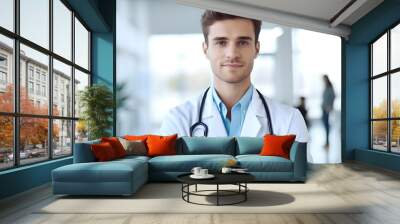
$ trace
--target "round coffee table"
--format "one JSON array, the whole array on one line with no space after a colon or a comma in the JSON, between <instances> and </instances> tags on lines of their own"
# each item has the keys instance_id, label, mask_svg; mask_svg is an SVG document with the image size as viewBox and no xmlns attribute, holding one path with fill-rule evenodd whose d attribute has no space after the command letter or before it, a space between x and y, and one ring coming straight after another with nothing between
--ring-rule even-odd
<instances>
[{"instance_id":1,"label":"round coffee table","mask_svg":"<svg viewBox=\"0 0 400 224\"><path fill-rule=\"evenodd\" d=\"M190 203L202 205L217 205L217 206L238 204L247 200L247 193L249 190L246 184L255 180L254 176L248 173L226 173L228 174L217 173L213 174L215 177L211 179L194 179L190 177L191 173L186 174L178 175L177 180L182 183L181 192L182 190L182 199L187 202ZM190 200L190 196L216 197L216 204L207 204L197 203ZM220 203L221 197L231 197L234 196L241 196L239 200L229 203ZM216 185L216 190L198 190L196 185ZM234 185L238 186L237 190L228 190L220 189L220 185ZM190 186L195 185L195 191L190 191ZM215 192L215 194L206 194L204 193Z\"/></svg>"}]
</instances>

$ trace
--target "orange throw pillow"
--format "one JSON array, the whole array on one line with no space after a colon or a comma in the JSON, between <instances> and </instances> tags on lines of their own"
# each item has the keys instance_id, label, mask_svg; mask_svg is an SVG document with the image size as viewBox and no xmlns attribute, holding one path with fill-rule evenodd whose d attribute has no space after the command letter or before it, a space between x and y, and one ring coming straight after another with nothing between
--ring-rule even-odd
<instances>
[{"instance_id":1,"label":"orange throw pillow","mask_svg":"<svg viewBox=\"0 0 400 224\"><path fill-rule=\"evenodd\" d=\"M155 157L153 156L170 155L175 155L176 153L176 146L177 134L173 134L175 135L167 136L162 136L152 135L148 136L147 140L146 140L148 148L148 156Z\"/></svg>"},{"instance_id":2,"label":"orange throw pillow","mask_svg":"<svg viewBox=\"0 0 400 224\"><path fill-rule=\"evenodd\" d=\"M117 157L118 158L125 157L126 155L126 151L123 146L120 142L117 137L103 137L101 140L101 142L106 142L110 143L110 144L114 150L115 154Z\"/></svg>"},{"instance_id":3,"label":"orange throw pillow","mask_svg":"<svg viewBox=\"0 0 400 224\"><path fill-rule=\"evenodd\" d=\"M96 160L101 162L103 161L107 161L112 160L117 158L117 155L116 157L115 152L110 143L106 142L104 142L97 144L93 144L91 145L91 149L96 159Z\"/></svg>"},{"instance_id":4,"label":"orange throw pillow","mask_svg":"<svg viewBox=\"0 0 400 224\"><path fill-rule=\"evenodd\" d=\"M292 145L295 140L296 135L286 135L282 136L272 135L265 135L264 138L263 148L261 150L260 155L265 156L278 156L283 157L287 159L290 159L290 150Z\"/></svg>"}]
</instances>

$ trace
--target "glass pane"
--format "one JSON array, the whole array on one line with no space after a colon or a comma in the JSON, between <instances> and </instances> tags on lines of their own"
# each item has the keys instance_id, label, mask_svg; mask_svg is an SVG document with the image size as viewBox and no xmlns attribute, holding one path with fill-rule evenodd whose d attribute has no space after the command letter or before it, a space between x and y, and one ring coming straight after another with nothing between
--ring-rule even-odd
<instances>
[{"instance_id":1,"label":"glass pane","mask_svg":"<svg viewBox=\"0 0 400 224\"><path fill-rule=\"evenodd\" d=\"M13 56L13 40L2 35L0 35L0 111L5 112L14 112L14 89Z\"/></svg>"},{"instance_id":2,"label":"glass pane","mask_svg":"<svg viewBox=\"0 0 400 224\"><path fill-rule=\"evenodd\" d=\"M25 164L37 162L43 160L49 159L48 146L48 119L39 118L21 117L20 120L20 164Z\"/></svg>"},{"instance_id":3,"label":"glass pane","mask_svg":"<svg viewBox=\"0 0 400 224\"><path fill-rule=\"evenodd\" d=\"M372 57L373 59L373 75L376 75L387 71L387 34L385 34L374 43L372 47L373 47Z\"/></svg>"},{"instance_id":4,"label":"glass pane","mask_svg":"<svg viewBox=\"0 0 400 224\"><path fill-rule=\"evenodd\" d=\"M48 49L49 41L49 0L34 0L36 1L28 0L20 0L20 31L22 36L39 45L43 47Z\"/></svg>"},{"instance_id":5,"label":"glass pane","mask_svg":"<svg viewBox=\"0 0 400 224\"><path fill-rule=\"evenodd\" d=\"M82 120L79 120L75 122L75 143L87 141L88 139L88 131L86 123Z\"/></svg>"},{"instance_id":6,"label":"glass pane","mask_svg":"<svg viewBox=\"0 0 400 224\"><path fill-rule=\"evenodd\" d=\"M392 121L391 122L391 143L391 151L393 152L400 153L400 120L394 120Z\"/></svg>"},{"instance_id":7,"label":"glass pane","mask_svg":"<svg viewBox=\"0 0 400 224\"><path fill-rule=\"evenodd\" d=\"M75 63L86 69L89 69L89 33L86 29L76 17L75 20Z\"/></svg>"},{"instance_id":8,"label":"glass pane","mask_svg":"<svg viewBox=\"0 0 400 224\"><path fill-rule=\"evenodd\" d=\"M20 91L20 107L21 113L30 114L34 114L47 115L48 113L49 98L48 87L49 83L48 78L48 63L49 59L48 56L21 44L20 74L20 80L21 84Z\"/></svg>"},{"instance_id":9,"label":"glass pane","mask_svg":"<svg viewBox=\"0 0 400 224\"><path fill-rule=\"evenodd\" d=\"M7 29L11 31L15 31L14 30L13 26L14 8L13 4L14 0L1 0L0 3L0 26Z\"/></svg>"},{"instance_id":10,"label":"glass pane","mask_svg":"<svg viewBox=\"0 0 400 224\"><path fill-rule=\"evenodd\" d=\"M80 117L81 112L80 101L80 97L81 91L83 91L89 84L89 75L80 71L80 70L75 69L75 117Z\"/></svg>"},{"instance_id":11,"label":"glass pane","mask_svg":"<svg viewBox=\"0 0 400 224\"><path fill-rule=\"evenodd\" d=\"M59 61L54 59L53 62L53 115L67 117L72 117L72 83L71 66L65 64Z\"/></svg>"},{"instance_id":12,"label":"glass pane","mask_svg":"<svg viewBox=\"0 0 400 224\"><path fill-rule=\"evenodd\" d=\"M373 94L372 92L373 98L373 113L372 118L387 118L387 76L376 79L374 79L372 85L373 83Z\"/></svg>"},{"instance_id":13,"label":"glass pane","mask_svg":"<svg viewBox=\"0 0 400 224\"><path fill-rule=\"evenodd\" d=\"M68 60L72 60L71 55L71 51L72 45L71 41L72 35L72 23L71 25L72 12L59 0L53 0L53 18L54 16L53 25L53 51L58 54L68 59Z\"/></svg>"},{"instance_id":14,"label":"glass pane","mask_svg":"<svg viewBox=\"0 0 400 224\"><path fill-rule=\"evenodd\" d=\"M372 135L373 145L373 149L385 151L387 151L387 121L373 121L372 124Z\"/></svg>"},{"instance_id":15,"label":"glass pane","mask_svg":"<svg viewBox=\"0 0 400 224\"><path fill-rule=\"evenodd\" d=\"M53 140L53 157L58 157L72 154L72 121L70 120L53 120L53 136L52 134Z\"/></svg>"},{"instance_id":16,"label":"glass pane","mask_svg":"<svg viewBox=\"0 0 400 224\"><path fill-rule=\"evenodd\" d=\"M400 118L400 88L399 90L400 84L400 72L396 73L391 75L391 116L394 117Z\"/></svg>"},{"instance_id":17,"label":"glass pane","mask_svg":"<svg viewBox=\"0 0 400 224\"><path fill-rule=\"evenodd\" d=\"M394 69L400 67L400 24L391 30L391 69Z\"/></svg>"},{"instance_id":18,"label":"glass pane","mask_svg":"<svg viewBox=\"0 0 400 224\"><path fill-rule=\"evenodd\" d=\"M13 144L13 118L9 116L0 116L0 166L0 170L5 168L12 167L14 163Z\"/></svg>"}]
</instances>

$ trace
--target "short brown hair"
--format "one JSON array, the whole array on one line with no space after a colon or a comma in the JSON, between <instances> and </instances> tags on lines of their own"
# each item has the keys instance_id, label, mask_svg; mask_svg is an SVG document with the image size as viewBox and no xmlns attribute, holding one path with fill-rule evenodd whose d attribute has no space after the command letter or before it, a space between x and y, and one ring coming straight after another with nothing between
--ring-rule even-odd
<instances>
[{"instance_id":1,"label":"short brown hair","mask_svg":"<svg viewBox=\"0 0 400 224\"><path fill-rule=\"evenodd\" d=\"M205 42L208 43L208 41L209 27L215 23L217 21L232 19L245 19L250 20L253 24L254 29L255 33L255 43L259 42L258 41L260 31L262 22L259 20L251 19L249 18L232 15L218 12L209 10L206 10L203 14L201 18L201 22L203 34L205 39Z\"/></svg>"}]
</instances>

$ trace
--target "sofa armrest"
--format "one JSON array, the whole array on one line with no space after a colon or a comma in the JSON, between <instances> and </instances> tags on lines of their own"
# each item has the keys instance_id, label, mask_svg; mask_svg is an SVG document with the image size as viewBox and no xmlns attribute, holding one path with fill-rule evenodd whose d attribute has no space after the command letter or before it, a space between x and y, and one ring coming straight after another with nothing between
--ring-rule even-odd
<instances>
[{"instance_id":1,"label":"sofa armrest","mask_svg":"<svg viewBox=\"0 0 400 224\"><path fill-rule=\"evenodd\" d=\"M91 141L79 143L75 143L74 145L73 162L74 163L78 163L95 162L96 160L91 150L91 146L92 144L96 144L100 142L99 140L94 140L96 141Z\"/></svg>"},{"instance_id":2,"label":"sofa armrest","mask_svg":"<svg viewBox=\"0 0 400 224\"><path fill-rule=\"evenodd\" d=\"M290 159L293 163L294 168L293 175L295 181L304 181L306 180L307 166L307 143L295 142L294 142L291 148L290 153Z\"/></svg>"}]
</instances>

